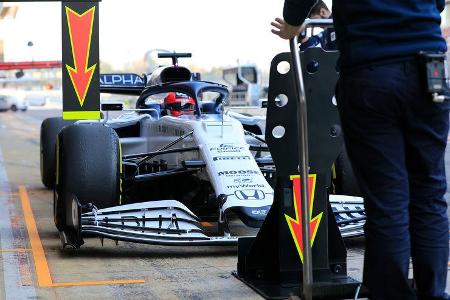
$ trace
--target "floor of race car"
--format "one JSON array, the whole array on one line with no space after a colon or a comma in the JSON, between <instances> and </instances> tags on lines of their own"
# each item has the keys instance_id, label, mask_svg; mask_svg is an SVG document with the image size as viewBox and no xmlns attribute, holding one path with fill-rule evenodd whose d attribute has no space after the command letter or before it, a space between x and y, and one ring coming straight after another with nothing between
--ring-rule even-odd
<instances>
[{"instance_id":1,"label":"floor of race car","mask_svg":"<svg viewBox=\"0 0 450 300\"><path fill-rule=\"evenodd\" d=\"M44 118L61 114L56 110L31 110L25 113L0 113L0 299L79 299L85 297L92 299L119 298L146 299L257 299L260 298L249 288L232 276L231 272L236 269L237 247L174 247L143 245L121 242L117 245L112 241L105 239L103 248L98 238L86 239L86 243L78 250L62 251L59 236L54 226L52 215L53 193L43 188L40 181L39 166L39 126ZM361 280L364 239L358 238L347 241L349 275ZM236 225L239 231L251 233L242 225Z\"/></svg>"}]
</instances>

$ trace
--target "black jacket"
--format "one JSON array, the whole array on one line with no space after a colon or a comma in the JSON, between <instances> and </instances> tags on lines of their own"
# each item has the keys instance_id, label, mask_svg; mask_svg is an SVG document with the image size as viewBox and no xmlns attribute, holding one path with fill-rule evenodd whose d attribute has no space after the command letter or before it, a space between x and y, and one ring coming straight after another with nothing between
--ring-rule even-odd
<instances>
[{"instance_id":1,"label":"black jacket","mask_svg":"<svg viewBox=\"0 0 450 300\"><path fill-rule=\"evenodd\" d=\"M341 69L350 69L363 65L407 58L415 55L421 51L446 52L446 41L441 37L440 22L440 12L445 8L445 0L333 0L333 15L338 47L341 53L339 64ZM316 0L285 0L283 14L285 20L292 25L299 25L303 22Z\"/></svg>"}]
</instances>

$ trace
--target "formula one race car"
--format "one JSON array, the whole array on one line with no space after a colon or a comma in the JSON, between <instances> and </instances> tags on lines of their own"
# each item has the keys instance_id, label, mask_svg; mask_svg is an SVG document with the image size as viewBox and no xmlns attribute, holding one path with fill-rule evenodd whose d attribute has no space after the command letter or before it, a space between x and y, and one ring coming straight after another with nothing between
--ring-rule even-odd
<instances>
[{"instance_id":1,"label":"formula one race car","mask_svg":"<svg viewBox=\"0 0 450 300\"><path fill-rule=\"evenodd\" d=\"M223 103L229 95L225 85L199 80L186 68L178 66L178 57L190 57L185 53L162 53L160 57L172 58L173 65L159 68L146 77L133 74L111 74L101 75L100 92L137 95L136 108L113 119L104 118L100 121L64 121L60 118L45 119L41 127L41 174L44 185L54 189L54 217L63 245L78 248L83 244L83 236L89 235L134 242L168 245L198 245L237 244L237 237L233 235L229 225L230 219L242 221L245 225L256 228L261 226L273 202L273 190L271 185L276 171L261 133L244 130L247 126L241 116L223 113ZM364 216L361 202L351 200L339 201L333 208L343 221L349 236L358 235L362 232L362 222L347 220L358 218L355 213ZM121 104L102 104L102 111L124 110ZM210 222L218 222L212 233ZM342 210L352 212L339 215Z\"/></svg>"}]
</instances>

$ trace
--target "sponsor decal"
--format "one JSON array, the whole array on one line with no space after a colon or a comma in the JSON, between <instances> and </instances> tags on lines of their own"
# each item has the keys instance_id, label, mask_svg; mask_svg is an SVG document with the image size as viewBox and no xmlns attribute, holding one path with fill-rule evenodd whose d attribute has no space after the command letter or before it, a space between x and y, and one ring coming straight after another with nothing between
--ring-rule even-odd
<instances>
[{"instance_id":1,"label":"sponsor decal","mask_svg":"<svg viewBox=\"0 0 450 300\"><path fill-rule=\"evenodd\" d=\"M210 151L214 151L220 153L227 153L240 152L246 149L245 148L245 147L232 144L221 144L217 147L214 147L210 148Z\"/></svg>"},{"instance_id":2,"label":"sponsor decal","mask_svg":"<svg viewBox=\"0 0 450 300\"><path fill-rule=\"evenodd\" d=\"M250 175L259 174L259 171L253 170L231 170L227 171L222 171L218 172L218 176L228 176L245 175Z\"/></svg>"},{"instance_id":3,"label":"sponsor decal","mask_svg":"<svg viewBox=\"0 0 450 300\"><path fill-rule=\"evenodd\" d=\"M250 212L254 215L267 215L268 211L269 210L259 209L254 209L256 210L253 210Z\"/></svg>"},{"instance_id":4,"label":"sponsor decal","mask_svg":"<svg viewBox=\"0 0 450 300\"><path fill-rule=\"evenodd\" d=\"M217 157L213 157L213 161L220 161L237 160L249 160L251 159L250 156L221 156Z\"/></svg>"},{"instance_id":5,"label":"sponsor decal","mask_svg":"<svg viewBox=\"0 0 450 300\"><path fill-rule=\"evenodd\" d=\"M234 192L235 196L240 200L260 200L265 199L265 194L262 190L254 189L248 189L244 190L238 190Z\"/></svg>"},{"instance_id":6,"label":"sponsor decal","mask_svg":"<svg viewBox=\"0 0 450 300\"><path fill-rule=\"evenodd\" d=\"M241 184L237 185L227 185L227 189L237 189L254 188L263 188L266 186L263 184Z\"/></svg>"},{"instance_id":7,"label":"sponsor decal","mask_svg":"<svg viewBox=\"0 0 450 300\"><path fill-rule=\"evenodd\" d=\"M236 183L234 184L230 184L225 187L228 189L236 190L249 189L262 189L266 187L266 185L262 183L253 183L254 178L252 177L238 177L233 179L233 183Z\"/></svg>"},{"instance_id":8,"label":"sponsor decal","mask_svg":"<svg viewBox=\"0 0 450 300\"><path fill-rule=\"evenodd\" d=\"M295 214L295 219L285 214L285 217L298 252L301 260L303 263L303 249L302 228L301 217L303 212L303 208L301 207L300 176L294 175L289 177L293 183L293 198ZM310 235L311 247L312 247L319 227L323 212L321 212L316 216L312 219L312 215L314 203L314 198L316 182L316 174L311 174L308 178L308 199L310 208L310 212L308 217L310 221Z\"/></svg>"},{"instance_id":9,"label":"sponsor decal","mask_svg":"<svg viewBox=\"0 0 450 300\"><path fill-rule=\"evenodd\" d=\"M249 183L253 182L253 179L251 178L237 178L233 179L234 184L235 183L239 183L241 184L245 183Z\"/></svg>"},{"instance_id":10,"label":"sponsor decal","mask_svg":"<svg viewBox=\"0 0 450 300\"><path fill-rule=\"evenodd\" d=\"M135 74L101 74L100 77L100 84L102 85L123 86L138 86L142 87L146 85L145 84L143 80L139 75Z\"/></svg>"}]
</instances>

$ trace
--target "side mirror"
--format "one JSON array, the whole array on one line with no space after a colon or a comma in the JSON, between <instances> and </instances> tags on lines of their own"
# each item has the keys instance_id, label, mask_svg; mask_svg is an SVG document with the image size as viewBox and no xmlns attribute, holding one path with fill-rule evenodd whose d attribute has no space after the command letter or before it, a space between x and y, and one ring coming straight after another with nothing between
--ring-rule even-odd
<instances>
[{"instance_id":1,"label":"side mirror","mask_svg":"<svg viewBox=\"0 0 450 300\"><path fill-rule=\"evenodd\" d=\"M216 106L222 105L223 106L228 106L229 104L229 97L224 98L223 96L220 96L216 99L215 100Z\"/></svg>"},{"instance_id":2,"label":"side mirror","mask_svg":"<svg viewBox=\"0 0 450 300\"><path fill-rule=\"evenodd\" d=\"M123 104L121 103L102 103L101 106L101 110L104 111L122 111L123 109Z\"/></svg>"},{"instance_id":3,"label":"side mirror","mask_svg":"<svg viewBox=\"0 0 450 300\"><path fill-rule=\"evenodd\" d=\"M201 74L199 72L195 72L191 74L191 80L196 81L200 81L201 79Z\"/></svg>"}]
</instances>

